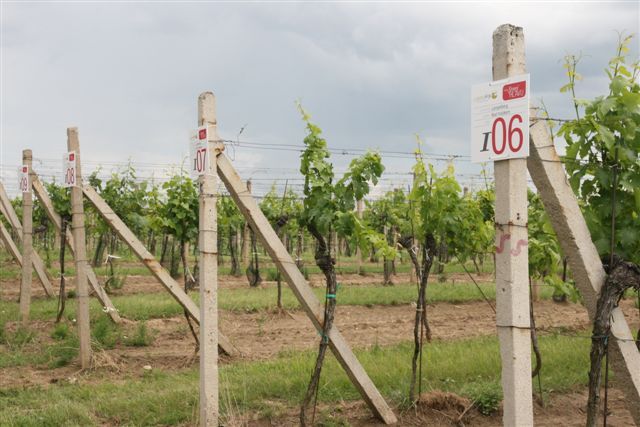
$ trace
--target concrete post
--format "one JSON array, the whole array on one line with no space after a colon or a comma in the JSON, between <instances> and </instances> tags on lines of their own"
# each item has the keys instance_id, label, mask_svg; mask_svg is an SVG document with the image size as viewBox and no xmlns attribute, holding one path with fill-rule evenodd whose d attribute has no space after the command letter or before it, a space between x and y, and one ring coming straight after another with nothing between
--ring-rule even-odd
<instances>
[{"instance_id":1,"label":"concrete post","mask_svg":"<svg viewBox=\"0 0 640 427\"><path fill-rule=\"evenodd\" d=\"M503 425L508 426L533 426L533 416L531 366L531 352L528 273L527 159L523 158L506 160L495 161L494 166L496 199L495 206L496 236L496 287L497 325L502 361L502 383L504 398ZM526 73L525 61L524 36L522 28L507 24L497 27L493 34L493 79L497 80Z\"/></svg>"},{"instance_id":2,"label":"concrete post","mask_svg":"<svg viewBox=\"0 0 640 427\"><path fill-rule=\"evenodd\" d=\"M607 277L583 216L577 199L570 186L560 157L557 155L547 123L543 121L535 121L530 131L531 147L531 155L528 160L528 169L543 202L563 252L567 255L573 278L583 298L592 322L596 312L598 295ZM622 390L625 396L625 402L636 424L640 426L640 353L633 339L633 335L620 307L613 309L611 317L611 334L610 347L611 367L615 374L616 387Z\"/></svg>"},{"instance_id":3,"label":"concrete post","mask_svg":"<svg viewBox=\"0 0 640 427\"><path fill-rule=\"evenodd\" d=\"M83 191L85 196L93 205L98 213L111 228L143 263L153 275L165 288L172 296L189 314L196 322L200 323L200 311L198 307L189 296L185 293L183 289L170 275L147 249L143 244L91 186L84 186ZM230 356L235 356L238 352L225 335L218 333L218 341L220 350Z\"/></svg>"},{"instance_id":4,"label":"concrete post","mask_svg":"<svg viewBox=\"0 0 640 427\"><path fill-rule=\"evenodd\" d=\"M57 236L60 235L62 228L62 221L60 215L55 212L52 202L42 183L34 172L32 176L32 187L35 194L53 225ZM116 323L120 323L121 319L110 298L100 284L96 275L91 266L87 263L87 275L88 281L98 299L112 320ZM75 258L75 242L71 230L67 229L65 235L67 246L71 249L71 253ZM60 241L57 245L59 248Z\"/></svg>"},{"instance_id":5,"label":"concrete post","mask_svg":"<svg viewBox=\"0 0 640 427\"><path fill-rule=\"evenodd\" d=\"M29 322L31 295L32 277L32 260L33 256L32 235L32 220L33 204L31 184L32 162L32 151L29 149L23 150L22 160L22 164L28 168L28 181L27 185L28 191L22 193L22 267L20 297L20 311L22 324L26 326Z\"/></svg>"},{"instance_id":6,"label":"concrete post","mask_svg":"<svg viewBox=\"0 0 640 427\"><path fill-rule=\"evenodd\" d=\"M204 427L217 427L219 415L218 362L218 319L217 296L218 285L217 278L218 269L217 258L217 181L216 150L221 150L217 133L217 128L215 98L212 92L205 92L198 97L198 126L207 126L209 146L209 160L210 169L208 173L199 177L199 252L200 316L200 425Z\"/></svg>"},{"instance_id":7,"label":"concrete post","mask_svg":"<svg viewBox=\"0 0 640 427\"><path fill-rule=\"evenodd\" d=\"M22 226L12 205L2 183L0 181L0 212L9 223L12 236L15 237L15 243L18 244L22 242L23 235ZM51 284L51 280L45 267L44 263L36 251L32 251L32 259L33 267L38 277L47 296L48 297L54 296L55 292ZM36 177L35 173L30 173L28 177L32 180L31 184L33 189L33 182Z\"/></svg>"},{"instance_id":8,"label":"concrete post","mask_svg":"<svg viewBox=\"0 0 640 427\"><path fill-rule=\"evenodd\" d=\"M78 334L80 343L80 360L82 369L89 369L91 362L91 354L89 308L88 281L87 276L87 264L85 230L85 220L83 206L82 178L78 132L78 128L67 128L67 139L68 151L74 151L76 164L76 185L71 188L72 233L75 247L74 250L74 256L76 273L77 313Z\"/></svg>"}]
</instances>

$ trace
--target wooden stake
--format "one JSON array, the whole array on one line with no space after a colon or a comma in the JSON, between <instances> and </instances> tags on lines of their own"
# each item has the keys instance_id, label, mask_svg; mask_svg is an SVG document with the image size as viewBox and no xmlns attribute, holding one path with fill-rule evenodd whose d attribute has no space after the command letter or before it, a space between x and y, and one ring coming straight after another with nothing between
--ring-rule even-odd
<instances>
[{"instance_id":1,"label":"wooden stake","mask_svg":"<svg viewBox=\"0 0 640 427\"><path fill-rule=\"evenodd\" d=\"M181 306L185 308L196 322L200 323L200 315L199 308L180 286L160 264L133 233L115 213L93 188L87 185L83 189L84 194L93 205L104 220L111 227L139 258L154 276L167 290ZM238 352L225 335L219 333L218 338L220 350L231 356L235 356Z\"/></svg>"},{"instance_id":2,"label":"wooden stake","mask_svg":"<svg viewBox=\"0 0 640 427\"><path fill-rule=\"evenodd\" d=\"M87 280L87 264L85 234L85 222L83 206L81 165L78 132L77 128L67 128L67 139L68 151L75 151L76 171L76 185L71 188L72 232L75 246L74 253L76 276L77 308L77 315L78 333L80 344L80 360L82 369L89 369L91 362L91 353L89 307L89 300Z\"/></svg>"},{"instance_id":3,"label":"wooden stake","mask_svg":"<svg viewBox=\"0 0 640 427\"><path fill-rule=\"evenodd\" d=\"M100 284L96 275L90 264L86 262L86 272L89 283L94 291L96 296L110 317L115 323L119 323L121 319L116 309L110 299L108 295ZM51 200L35 172L32 176L32 187L36 196L40 201L48 217L53 224L58 235L62 229L62 222L60 216L55 211ZM75 257L75 243L72 232L67 227L66 234L66 241L73 257Z\"/></svg>"},{"instance_id":4,"label":"wooden stake","mask_svg":"<svg viewBox=\"0 0 640 427\"><path fill-rule=\"evenodd\" d=\"M530 131L531 146L527 166L547 212L562 249L562 253L567 255L569 265L576 284L583 298L591 320L595 317L596 305L600 290L606 279L605 272L583 216L576 197L568 183L561 159L557 154L546 121L534 121ZM640 354L633 340L633 336L620 308L616 308L612 313L610 347L611 365L615 374L616 384L624 393L627 406L636 424L640 426ZM531 117L535 119L535 111L531 110Z\"/></svg>"},{"instance_id":5,"label":"wooden stake","mask_svg":"<svg viewBox=\"0 0 640 427\"><path fill-rule=\"evenodd\" d=\"M496 235L496 318L502 361L502 383L504 398L503 425L508 426L533 426L533 416L531 368L531 348L529 304L527 206L527 177L526 158L494 161L495 187L496 198L495 207ZM524 37L522 28L506 24L497 28L493 34L493 79L497 80L526 73L525 64Z\"/></svg>"},{"instance_id":6,"label":"wooden stake","mask_svg":"<svg viewBox=\"0 0 640 427\"><path fill-rule=\"evenodd\" d=\"M198 126L207 126L210 157L209 160L210 172L199 177L199 252L200 320L200 425L204 427L217 427L219 415L218 397L218 314L217 299L218 285L217 276L218 272L217 261L217 208L216 150L221 150L217 130L215 98L212 92L205 92L198 97Z\"/></svg>"},{"instance_id":7,"label":"wooden stake","mask_svg":"<svg viewBox=\"0 0 640 427\"><path fill-rule=\"evenodd\" d=\"M245 218L253 228L268 253L281 272L317 331L322 331L323 309L309 285L262 212L228 159L224 154L220 153L217 160L218 174ZM388 425L397 422L395 415L375 386L343 337L335 325L329 333L329 345L337 359L374 414Z\"/></svg>"},{"instance_id":8,"label":"wooden stake","mask_svg":"<svg viewBox=\"0 0 640 427\"><path fill-rule=\"evenodd\" d=\"M20 297L20 311L22 324L26 326L29 322L31 296L32 274L32 254L33 250L32 243L32 218L33 204L31 188L29 183L29 191L22 193L22 266ZM31 181L30 173L32 168L32 151L28 149L23 151L22 164L27 166L29 171L29 181Z\"/></svg>"},{"instance_id":9,"label":"wooden stake","mask_svg":"<svg viewBox=\"0 0 640 427\"><path fill-rule=\"evenodd\" d=\"M22 225L11 203L2 183L0 183L0 203L1 211L13 229L18 240L16 243L22 242ZM51 297L55 295L55 292L51 283L51 279L45 267L44 263L36 251L32 251L32 264L38 278L47 296Z\"/></svg>"}]
</instances>

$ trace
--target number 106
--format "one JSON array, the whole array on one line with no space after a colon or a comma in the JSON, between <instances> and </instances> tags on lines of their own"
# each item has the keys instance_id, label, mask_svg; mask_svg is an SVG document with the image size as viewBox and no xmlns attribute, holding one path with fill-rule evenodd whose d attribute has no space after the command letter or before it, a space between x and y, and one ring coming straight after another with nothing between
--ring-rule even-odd
<instances>
[{"instance_id":1,"label":"number 106","mask_svg":"<svg viewBox=\"0 0 640 427\"><path fill-rule=\"evenodd\" d=\"M483 132L484 138L483 147L481 152L489 151L489 139L491 142L491 150L497 155L503 154L508 144L509 149L514 153L518 152L523 147L524 141L524 137L522 129L518 126L522 125L523 119L520 114L515 114L510 119L508 125L503 117L497 117L494 121L490 132Z\"/></svg>"}]
</instances>

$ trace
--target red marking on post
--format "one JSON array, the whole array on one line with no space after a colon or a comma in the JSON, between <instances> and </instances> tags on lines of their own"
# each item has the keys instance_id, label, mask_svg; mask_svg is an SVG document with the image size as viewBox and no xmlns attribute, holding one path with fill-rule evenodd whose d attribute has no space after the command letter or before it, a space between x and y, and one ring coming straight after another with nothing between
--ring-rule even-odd
<instances>
[{"instance_id":1,"label":"red marking on post","mask_svg":"<svg viewBox=\"0 0 640 427\"><path fill-rule=\"evenodd\" d=\"M207 139L207 130L205 129L200 129L199 132L198 137L200 140L204 140Z\"/></svg>"},{"instance_id":2,"label":"red marking on post","mask_svg":"<svg viewBox=\"0 0 640 427\"><path fill-rule=\"evenodd\" d=\"M495 246L495 249L496 253L502 253L504 250L504 246L507 239L508 241L511 237L511 235L507 233L508 234L504 234L500 237L500 241L499 246Z\"/></svg>"},{"instance_id":3,"label":"red marking on post","mask_svg":"<svg viewBox=\"0 0 640 427\"><path fill-rule=\"evenodd\" d=\"M502 94L503 100L510 100L524 97L526 94L526 81L519 82L508 84L503 87L503 92Z\"/></svg>"},{"instance_id":4,"label":"red marking on post","mask_svg":"<svg viewBox=\"0 0 640 427\"><path fill-rule=\"evenodd\" d=\"M68 157L69 162L70 161L74 161L75 157L75 153L70 153Z\"/></svg>"},{"instance_id":5,"label":"red marking on post","mask_svg":"<svg viewBox=\"0 0 640 427\"><path fill-rule=\"evenodd\" d=\"M23 166L22 168L22 172L25 173L29 172L28 171L28 167L27 166Z\"/></svg>"},{"instance_id":6,"label":"red marking on post","mask_svg":"<svg viewBox=\"0 0 640 427\"><path fill-rule=\"evenodd\" d=\"M511 250L510 252L512 256L516 256L520 255L521 251L521 247L526 246L528 246L528 241L523 239L521 239L517 242L516 247L516 248Z\"/></svg>"}]
</instances>

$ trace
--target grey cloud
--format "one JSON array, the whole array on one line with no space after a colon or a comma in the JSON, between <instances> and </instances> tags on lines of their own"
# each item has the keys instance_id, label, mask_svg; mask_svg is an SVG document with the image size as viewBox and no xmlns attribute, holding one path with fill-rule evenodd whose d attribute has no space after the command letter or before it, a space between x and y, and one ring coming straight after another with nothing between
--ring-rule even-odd
<instances>
[{"instance_id":1,"label":"grey cloud","mask_svg":"<svg viewBox=\"0 0 640 427\"><path fill-rule=\"evenodd\" d=\"M199 92L212 89L217 95L220 128L225 137L234 138L241 127L248 123L243 139L267 142L300 143L305 132L293 102L299 98L324 130L330 144L339 147L377 147L387 150L411 151L414 147L413 133L424 134L430 151L467 154L470 85L491 79L491 33L496 26L508 21L525 27L527 55L535 97L543 96L554 117L571 114L571 101L557 90L565 82L561 62L564 53L583 51L586 55L580 69L586 80L580 86L580 96L591 97L607 90L601 74L615 46L615 29L638 33L638 3L531 3L321 4L17 4L2 5L2 165L19 163L21 149L30 146L39 157L58 158L65 149L65 127L79 125L84 158L96 160L179 163L186 152L187 132L195 125L195 101ZM251 164L297 166L297 153L238 149L238 159ZM388 160L395 170L409 170L411 160ZM337 156L337 163L343 167L349 159ZM462 163L461 170L478 170ZM13 169L2 173L14 176Z\"/></svg>"}]
</instances>

